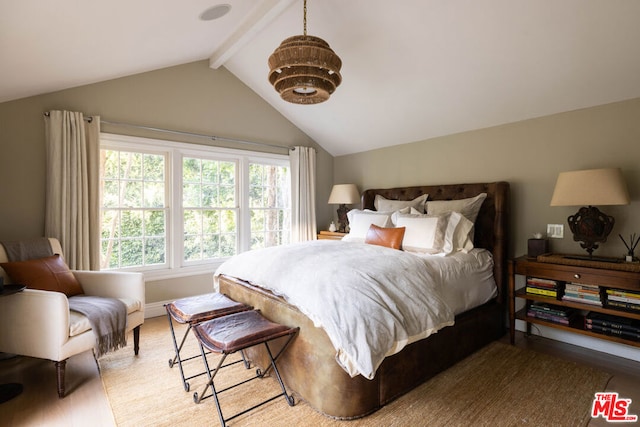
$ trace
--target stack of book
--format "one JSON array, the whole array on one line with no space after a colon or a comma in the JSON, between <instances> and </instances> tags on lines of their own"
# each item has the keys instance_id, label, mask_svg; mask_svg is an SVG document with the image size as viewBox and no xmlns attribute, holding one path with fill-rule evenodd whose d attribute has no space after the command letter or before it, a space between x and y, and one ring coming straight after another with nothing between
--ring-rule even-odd
<instances>
[{"instance_id":1,"label":"stack of book","mask_svg":"<svg viewBox=\"0 0 640 427\"><path fill-rule=\"evenodd\" d=\"M562 300L601 306L603 305L600 293L600 287L596 285L581 284L572 282L565 285L564 293Z\"/></svg>"},{"instance_id":2,"label":"stack of book","mask_svg":"<svg viewBox=\"0 0 640 427\"><path fill-rule=\"evenodd\" d=\"M606 289L606 303L607 307L626 310L640 313L640 291L638 292L626 290L612 289Z\"/></svg>"},{"instance_id":3,"label":"stack of book","mask_svg":"<svg viewBox=\"0 0 640 427\"><path fill-rule=\"evenodd\" d=\"M554 280L531 277L527 277L526 282L526 287L525 289L527 294L531 294L541 296L551 297L555 299L559 297L561 290L561 282Z\"/></svg>"},{"instance_id":4,"label":"stack of book","mask_svg":"<svg viewBox=\"0 0 640 427\"><path fill-rule=\"evenodd\" d=\"M601 313L589 312L585 317L585 329L595 332L610 335L615 335L625 339L640 341L640 321Z\"/></svg>"},{"instance_id":5,"label":"stack of book","mask_svg":"<svg viewBox=\"0 0 640 427\"><path fill-rule=\"evenodd\" d=\"M529 317L533 317L560 324L569 325L577 314L577 311L573 309L539 302L534 302L528 307L527 314Z\"/></svg>"}]
</instances>

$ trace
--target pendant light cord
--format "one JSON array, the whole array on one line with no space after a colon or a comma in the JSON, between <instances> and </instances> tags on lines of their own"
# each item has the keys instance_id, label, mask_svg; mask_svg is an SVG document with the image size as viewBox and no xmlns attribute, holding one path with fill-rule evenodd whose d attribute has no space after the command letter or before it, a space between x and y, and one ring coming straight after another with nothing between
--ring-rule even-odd
<instances>
[{"instance_id":1,"label":"pendant light cord","mask_svg":"<svg viewBox=\"0 0 640 427\"><path fill-rule=\"evenodd\" d=\"M304 0L303 9L303 20L304 36L308 35L307 34L307 2L308 1Z\"/></svg>"}]
</instances>

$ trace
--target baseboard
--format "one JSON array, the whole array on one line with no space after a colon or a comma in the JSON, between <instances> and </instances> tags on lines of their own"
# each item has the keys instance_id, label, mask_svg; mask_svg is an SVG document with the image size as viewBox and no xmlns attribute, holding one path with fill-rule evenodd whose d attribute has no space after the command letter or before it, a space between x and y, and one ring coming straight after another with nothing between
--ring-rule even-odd
<instances>
[{"instance_id":1,"label":"baseboard","mask_svg":"<svg viewBox=\"0 0 640 427\"><path fill-rule=\"evenodd\" d=\"M168 300L166 301L156 302L150 303L145 305L145 318L150 318L162 316L166 316L166 310L164 306L169 303L173 302L173 300Z\"/></svg>"}]
</instances>

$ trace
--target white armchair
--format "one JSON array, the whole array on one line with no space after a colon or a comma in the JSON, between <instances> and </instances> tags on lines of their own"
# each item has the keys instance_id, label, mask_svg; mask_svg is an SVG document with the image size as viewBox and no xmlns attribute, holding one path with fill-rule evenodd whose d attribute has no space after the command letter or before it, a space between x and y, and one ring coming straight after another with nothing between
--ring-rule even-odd
<instances>
[{"instance_id":1,"label":"white armchair","mask_svg":"<svg viewBox=\"0 0 640 427\"><path fill-rule=\"evenodd\" d=\"M70 311L67 297L64 293L27 289L0 299L0 352L51 360L56 363L58 394L60 398L64 397L65 391L64 373L67 359L72 356L93 349L96 344L96 338L86 317L78 312ZM134 353L138 355L140 325L144 323L145 287L143 274L129 272L93 271L71 271L80 283L86 295L117 298L123 301L127 307L127 333L133 330L134 346ZM63 256L60 244L57 239L49 239L53 252ZM0 244L0 262L7 262L7 254ZM12 283L1 267L0 274L4 277L5 283Z\"/></svg>"}]
</instances>

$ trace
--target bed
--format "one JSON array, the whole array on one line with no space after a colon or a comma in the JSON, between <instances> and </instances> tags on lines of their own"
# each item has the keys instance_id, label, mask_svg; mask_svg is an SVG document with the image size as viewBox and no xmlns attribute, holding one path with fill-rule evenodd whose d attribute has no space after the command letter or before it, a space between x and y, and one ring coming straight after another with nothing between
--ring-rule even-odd
<instances>
[{"instance_id":1,"label":"bed","mask_svg":"<svg viewBox=\"0 0 640 427\"><path fill-rule=\"evenodd\" d=\"M483 193L487 195L481 206L475 221L473 240L475 248L483 248L490 252L493 263L493 278L496 286L493 298L481 305L455 315L455 323L425 338L408 344L400 351L387 357L377 366L371 380L362 375L351 376L336 360L336 348L324 329L314 326L314 322L286 300L263 288L240 278L222 274L216 277L220 291L235 300L250 304L272 321L300 327L300 332L278 362L285 383L298 399L302 399L319 412L338 419L351 419L365 416L405 393L489 343L501 337L505 332L506 294L506 266L509 212L509 184L505 182L439 185L367 190L362 194L362 209L374 209L376 194L388 200L413 200L423 194L428 194L428 201L468 199ZM259 366L265 366L268 358L259 350L248 352L248 357Z\"/></svg>"}]
</instances>

